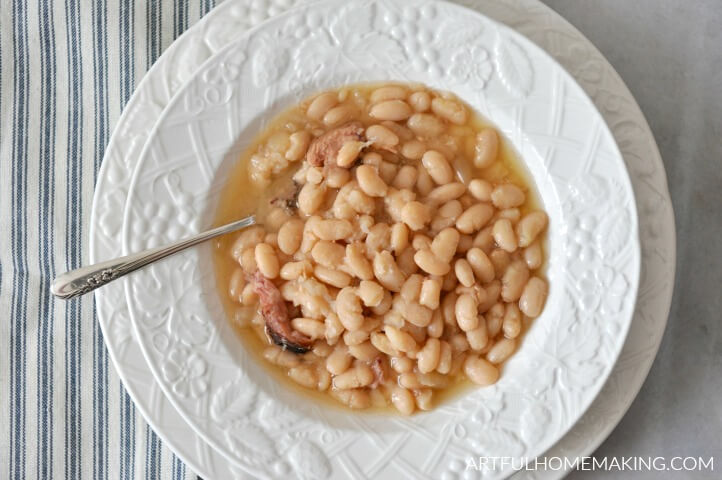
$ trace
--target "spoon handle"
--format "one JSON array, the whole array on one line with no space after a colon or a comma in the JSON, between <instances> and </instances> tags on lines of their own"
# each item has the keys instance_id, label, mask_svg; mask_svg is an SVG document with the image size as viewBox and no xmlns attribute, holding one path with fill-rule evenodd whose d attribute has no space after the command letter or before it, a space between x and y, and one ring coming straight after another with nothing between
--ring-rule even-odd
<instances>
[{"instance_id":1,"label":"spoon handle","mask_svg":"<svg viewBox=\"0 0 722 480\"><path fill-rule=\"evenodd\" d=\"M245 218L195 235L168 245L155 248L72 270L55 278L51 286L51 292L57 297L63 299L70 299L90 292L116 279L161 259L218 236L255 224L255 216L250 216Z\"/></svg>"}]
</instances>

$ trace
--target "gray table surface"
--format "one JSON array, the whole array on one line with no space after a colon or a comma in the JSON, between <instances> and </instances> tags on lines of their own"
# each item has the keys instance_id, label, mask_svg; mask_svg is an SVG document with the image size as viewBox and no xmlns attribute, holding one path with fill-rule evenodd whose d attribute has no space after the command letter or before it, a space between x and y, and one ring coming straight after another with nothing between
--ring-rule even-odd
<instances>
[{"instance_id":1,"label":"gray table surface","mask_svg":"<svg viewBox=\"0 0 722 480\"><path fill-rule=\"evenodd\" d=\"M633 472L573 472L568 479L613 478L722 478L722 257L722 77L722 0L543 0L573 24L596 45L620 74L640 105L653 131L664 161L676 218L677 236L677 268L671 313L661 347L646 382L628 412L614 431L595 453L597 457L646 456L714 456L714 473L684 472Z\"/></svg>"}]
</instances>

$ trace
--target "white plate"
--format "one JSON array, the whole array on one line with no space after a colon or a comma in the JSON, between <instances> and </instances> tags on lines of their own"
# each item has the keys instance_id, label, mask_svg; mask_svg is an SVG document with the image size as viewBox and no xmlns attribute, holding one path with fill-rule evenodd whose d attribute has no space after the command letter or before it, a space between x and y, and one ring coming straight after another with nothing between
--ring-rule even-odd
<instances>
[{"instance_id":1,"label":"white plate","mask_svg":"<svg viewBox=\"0 0 722 480\"><path fill-rule=\"evenodd\" d=\"M131 316L152 372L177 410L210 445L256 476L305 475L322 478L345 471L348 463L378 455L380 444L394 444L392 460L379 464L377 476L392 478L402 473L439 476L467 458L488 455L536 456L550 447L577 421L601 388L620 351L632 317L638 281L640 254L634 198L621 155L601 116L572 78L539 48L507 28L458 6L443 3L370 1L348 3L336 0L312 4L269 20L207 61L170 102L150 136L135 172L126 204L123 232L124 251L129 252L166 243L208 226L229 169L271 116L314 91L336 85L386 79L420 81L456 93L504 131L528 164L550 217L549 298L543 315L536 320L496 386L477 390L430 413L392 421L377 415L348 415L346 411L323 408L277 384L244 349L222 314L208 245L151 267L125 280Z\"/></svg>"},{"instance_id":2,"label":"white plate","mask_svg":"<svg viewBox=\"0 0 722 480\"><path fill-rule=\"evenodd\" d=\"M657 201L646 204L646 212L657 227L655 236L650 236L646 241L656 243L654 247L659 256L645 258L649 272L649 265L656 272L662 272L661 278L668 281L670 265L673 265L673 244L669 232L673 228L669 216L670 212L663 171L660 176L660 162L643 119L635 107L631 113L629 105L635 106L625 89L619 92L619 85L613 85L623 101L613 104L622 110L607 112L615 115L619 125L626 127L620 132L629 131L629 126L638 126L640 131L638 137L630 137L623 147L633 154L631 158L638 168L644 168L645 178L659 194L661 202ZM137 369L129 368L129 360L138 356L132 353L137 351L137 345L127 335L127 322L123 314L122 303L118 304L118 298L101 294L105 292L111 293L112 286L98 293L99 309L111 353L116 362L120 360L119 370L126 380L126 384L144 412L151 410L154 424L165 419L177 430L183 431L183 425L178 425L177 418L173 411L164 406L165 399L153 395L153 388L138 390L138 384L147 385L149 382L147 370L136 364ZM128 148L141 143L145 132L140 130L134 132L119 128L115 135L107 156L100 179L94 212L93 255L95 259L114 255L117 251L117 243L113 245L113 222L102 215L111 211L117 212L117 203L113 205L112 199L122 198L127 177L123 179L123 172L127 172L134 162L133 151ZM610 429L624 410L636 391L652 359L663 326L669 299L669 284L662 281L653 285L647 291L647 300L665 296L661 302L644 303L649 320L646 327L653 326L655 319L658 331L656 335L635 338L637 348L644 347L642 352L630 348L630 358L641 358L645 360L635 372L636 385L632 387L632 393L623 398L612 395L606 395L610 403L614 401L615 405L602 406L602 412L610 412L617 416L607 423L606 430ZM194 468L207 476L224 472L223 468L227 466L214 453L210 452L189 435L174 435L166 439ZM197 37L205 36L207 44L214 45L219 37L218 32L229 31L229 23L242 24L238 8L233 8L227 3L211 15L215 19L217 13L224 9L224 15L218 14L216 22L205 21L193 29ZM541 13L545 14L558 23L559 19L544 7L539 5L536 10L514 10L519 7L492 3L486 8L497 8L496 13L527 27L527 32L533 36L541 31L532 19L542 20ZM122 120L145 115L150 119L157 115L157 107L146 101L151 88L145 88L145 99L143 94L135 96ZM156 82L162 80L162 75L176 75L179 65L172 63L178 61L178 47L174 45L168 55L164 56L158 65L163 65L164 69L159 66L155 72ZM561 24L557 26L558 30L545 29L542 38L535 38L543 44L545 34L555 35L562 33L574 42L566 42L576 48L582 46L586 49L591 48L575 31L569 32L569 26ZM657 162L650 167L641 164L650 146L651 158ZM186 41L185 51L193 52L192 48L187 48L189 44L197 44L201 42L189 42L187 35L179 43ZM160 98L156 95L151 101L161 105L167 102L167 98ZM599 60L598 52L591 50L591 61ZM193 64L194 56L190 55L183 59L187 63ZM643 341L651 338L652 348L646 348ZM603 435L603 430L595 429L594 432L598 438ZM169 430L155 427L165 437ZM632 362L627 362L626 374L630 373ZM171 84L178 80L166 79L166 83ZM612 73L612 80L619 83L618 78ZM602 61L605 70L609 72L609 66ZM124 165L123 160L131 161L130 165ZM108 335L109 330L120 335ZM621 392L629 393L630 389L622 389ZM200 59L208 52L201 52ZM101 195L105 191L113 195ZM117 313L113 316L109 315L111 311ZM169 68L168 64L173 65L175 69ZM589 421L581 424L592 425ZM608 74L600 78L610 78ZM143 93L145 83L140 89ZM592 81L591 86L598 85ZM155 397L152 404L148 402ZM95 227L97 222L101 228Z\"/></svg>"}]
</instances>

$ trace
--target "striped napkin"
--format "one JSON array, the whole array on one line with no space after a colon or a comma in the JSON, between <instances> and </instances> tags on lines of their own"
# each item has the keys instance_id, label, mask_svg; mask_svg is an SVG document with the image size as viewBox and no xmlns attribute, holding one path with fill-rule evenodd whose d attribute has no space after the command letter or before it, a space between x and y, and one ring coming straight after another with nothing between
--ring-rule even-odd
<instances>
[{"instance_id":1,"label":"striped napkin","mask_svg":"<svg viewBox=\"0 0 722 480\"><path fill-rule=\"evenodd\" d=\"M170 43L214 6L214 0L0 0L0 479L192 478L196 477L160 440L138 414L109 361L95 313L92 295L70 302L57 301L48 293L51 280L58 273L88 263L89 218L95 182L107 142L123 108L142 76Z\"/></svg>"}]
</instances>

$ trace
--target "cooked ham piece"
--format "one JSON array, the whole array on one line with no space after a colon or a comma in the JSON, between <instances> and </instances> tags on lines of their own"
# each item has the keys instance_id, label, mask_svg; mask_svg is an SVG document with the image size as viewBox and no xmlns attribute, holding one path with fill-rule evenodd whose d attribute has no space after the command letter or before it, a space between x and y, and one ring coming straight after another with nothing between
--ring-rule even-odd
<instances>
[{"instance_id":1,"label":"cooked ham piece","mask_svg":"<svg viewBox=\"0 0 722 480\"><path fill-rule=\"evenodd\" d=\"M359 141L363 139L364 128L360 122L352 122L329 131L318 137L313 140L309 147L306 155L306 159L310 165L317 166L321 166L335 163L339 151L346 142L353 141Z\"/></svg>"},{"instance_id":2,"label":"cooked ham piece","mask_svg":"<svg viewBox=\"0 0 722 480\"><path fill-rule=\"evenodd\" d=\"M259 297L259 301L261 308L261 312L265 320L266 332L274 343L287 349L295 353L304 353L310 350L312 344L312 340L299 332L293 329L291 325L286 304L279 291L272 281L265 277L257 270L254 275L250 279L253 283L255 291Z\"/></svg>"}]
</instances>

